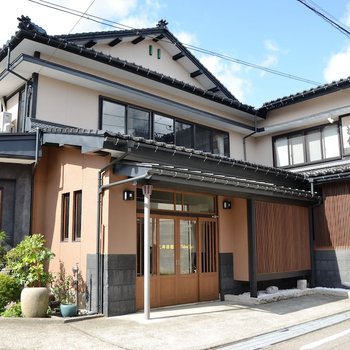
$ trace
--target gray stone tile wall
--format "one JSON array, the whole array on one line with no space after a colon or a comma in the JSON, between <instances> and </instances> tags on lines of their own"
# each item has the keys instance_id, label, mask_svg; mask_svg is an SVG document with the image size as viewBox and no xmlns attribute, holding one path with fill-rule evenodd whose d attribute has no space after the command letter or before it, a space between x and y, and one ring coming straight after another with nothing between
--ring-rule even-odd
<instances>
[{"instance_id":1,"label":"gray stone tile wall","mask_svg":"<svg viewBox=\"0 0 350 350\"><path fill-rule=\"evenodd\" d=\"M336 250L324 250L320 251L316 250L314 253L315 271L315 278L316 286L330 287L335 288L350 288L350 250L344 249L338 249Z\"/></svg>"},{"instance_id":2,"label":"gray stone tile wall","mask_svg":"<svg viewBox=\"0 0 350 350\"><path fill-rule=\"evenodd\" d=\"M249 285L247 282L243 282L234 280L233 253L219 253L219 274L220 296L223 301L223 299L225 294L239 294L245 291L249 290Z\"/></svg>"},{"instance_id":3,"label":"gray stone tile wall","mask_svg":"<svg viewBox=\"0 0 350 350\"><path fill-rule=\"evenodd\" d=\"M105 315L110 316L132 313L136 311L136 256L132 254L117 254L113 255L104 255L104 289L103 312Z\"/></svg>"},{"instance_id":4,"label":"gray stone tile wall","mask_svg":"<svg viewBox=\"0 0 350 350\"><path fill-rule=\"evenodd\" d=\"M32 185L32 165L12 164L2 164L0 168L0 185L4 190L4 199L2 217L2 230L6 231L8 238L8 242L11 246L15 246L17 244L23 239L25 235L29 234L31 229L31 207Z\"/></svg>"}]
</instances>

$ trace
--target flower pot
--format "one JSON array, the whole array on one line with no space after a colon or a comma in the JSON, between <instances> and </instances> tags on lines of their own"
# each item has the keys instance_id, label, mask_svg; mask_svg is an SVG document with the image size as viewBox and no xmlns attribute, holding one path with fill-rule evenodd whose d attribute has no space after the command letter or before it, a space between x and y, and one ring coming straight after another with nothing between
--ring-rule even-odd
<instances>
[{"instance_id":1,"label":"flower pot","mask_svg":"<svg viewBox=\"0 0 350 350\"><path fill-rule=\"evenodd\" d=\"M77 308L76 304L60 304L60 310L62 317L71 317L76 316L77 312Z\"/></svg>"},{"instance_id":2,"label":"flower pot","mask_svg":"<svg viewBox=\"0 0 350 350\"><path fill-rule=\"evenodd\" d=\"M49 300L49 290L45 287L25 287L21 293L21 308L23 317L29 318L46 317L47 313L48 306Z\"/></svg>"}]
</instances>

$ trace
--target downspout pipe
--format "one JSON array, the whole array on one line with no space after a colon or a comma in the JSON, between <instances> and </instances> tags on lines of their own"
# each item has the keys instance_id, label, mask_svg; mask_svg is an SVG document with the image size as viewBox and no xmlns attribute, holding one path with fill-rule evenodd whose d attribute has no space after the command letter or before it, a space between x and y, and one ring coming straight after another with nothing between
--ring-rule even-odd
<instances>
[{"instance_id":1,"label":"downspout pipe","mask_svg":"<svg viewBox=\"0 0 350 350\"><path fill-rule=\"evenodd\" d=\"M7 51L7 64L6 71L10 73L27 82L31 81L25 78L19 74L15 72L10 69L10 55L11 49L10 51L10 46L8 46Z\"/></svg>"},{"instance_id":2,"label":"downspout pipe","mask_svg":"<svg viewBox=\"0 0 350 350\"><path fill-rule=\"evenodd\" d=\"M101 231L101 224L102 196L104 191L109 189L112 187L118 186L123 184L140 180L152 178L148 173L138 176L129 178L115 182L109 184L103 185L102 177L106 170L112 167L123 159L128 155L130 151L128 151L122 156L114 160L98 171L98 186L97 213L96 248L96 262L97 284L97 313L102 313L102 309L103 282L102 278L103 274L101 270L102 265L101 256L101 245L100 241Z\"/></svg>"},{"instance_id":3,"label":"downspout pipe","mask_svg":"<svg viewBox=\"0 0 350 350\"><path fill-rule=\"evenodd\" d=\"M115 159L99 170L98 175L97 203L97 218L96 241L96 277L97 281L96 285L97 313L102 313L101 295L102 284L100 280L101 276L101 258L100 249L101 251L100 242L100 237L101 207L102 199L101 199L103 191L101 189L103 181L103 175L106 171L108 169L112 167L121 160L127 156L128 152L119 158Z\"/></svg>"},{"instance_id":4,"label":"downspout pipe","mask_svg":"<svg viewBox=\"0 0 350 350\"><path fill-rule=\"evenodd\" d=\"M251 136L257 133L256 118L257 118L255 113L254 120L254 131L251 133L243 137L243 156L244 161L247 161L246 143L246 139Z\"/></svg>"}]
</instances>

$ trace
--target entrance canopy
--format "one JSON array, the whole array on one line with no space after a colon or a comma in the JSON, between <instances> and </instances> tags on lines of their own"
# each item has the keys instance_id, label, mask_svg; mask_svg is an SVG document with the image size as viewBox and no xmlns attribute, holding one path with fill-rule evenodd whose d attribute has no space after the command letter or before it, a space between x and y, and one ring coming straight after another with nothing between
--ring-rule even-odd
<instances>
[{"instance_id":1,"label":"entrance canopy","mask_svg":"<svg viewBox=\"0 0 350 350\"><path fill-rule=\"evenodd\" d=\"M51 145L55 144L61 146L66 145L80 147L83 153L110 154L113 158L122 159L114 165L114 171L119 175L131 177L145 175L145 181L154 184L158 187L177 188L184 190L207 192L224 195L237 195L245 197L263 198L267 197L271 199L304 202L305 204L319 201L319 196L311 191L311 186L306 176L288 171L235 159L226 156L218 155L174 145L141 138L107 132L90 131L70 128L51 128L43 131L43 144Z\"/></svg>"}]
</instances>

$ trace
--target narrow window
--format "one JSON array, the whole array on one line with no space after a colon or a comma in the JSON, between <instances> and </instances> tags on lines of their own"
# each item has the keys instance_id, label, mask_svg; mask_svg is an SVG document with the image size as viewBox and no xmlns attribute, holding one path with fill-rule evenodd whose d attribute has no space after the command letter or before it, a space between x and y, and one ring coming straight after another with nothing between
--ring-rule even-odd
<instances>
[{"instance_id":1,"label":"narrow window","mask_svg":"<svg viewBox=\"0 0 350 350\"><path fill-rule=\"evenodd\" d=\"M161 50L159 47L157 50L157 58L160 59L161 59Z\"/></svg>"},{"instance_id":2,"label":"narrow window","mask_svg":"<svg viewBox=\"0 0 350 350\"><path fill-rule=\"evenodd\" d=\"M151 45L149 45L149 55L152 56L153 54L153 46Z\"/></svg>"},{"instance_id":3,"label":"narrow window","mask_svg":"<svg viewBox=\"0 0 350 350\"><path fill-rule=\"evenodd\" d=\"M66 193L62 194L62 200L61 219L61 241L68 241L69 233L69 209L70 195L69 193Z\"/></svg>"},{"instance_id":4,"label":"narrow window","mask_svg":"<svg viewBox=\"0 0 350 350\"><path fill-rule=\"evenodd\" d=\"M74 192L74 198L73 219L73 240L76 241L80 241L81 237L81 226L82 206L82 191L80 190Z\"/></svg>"}]
</instances>

